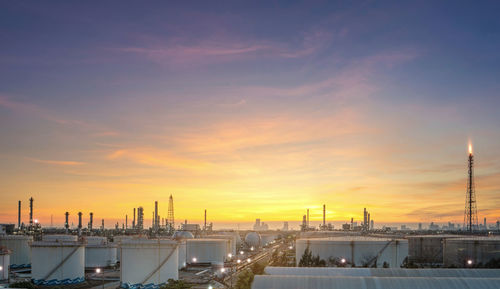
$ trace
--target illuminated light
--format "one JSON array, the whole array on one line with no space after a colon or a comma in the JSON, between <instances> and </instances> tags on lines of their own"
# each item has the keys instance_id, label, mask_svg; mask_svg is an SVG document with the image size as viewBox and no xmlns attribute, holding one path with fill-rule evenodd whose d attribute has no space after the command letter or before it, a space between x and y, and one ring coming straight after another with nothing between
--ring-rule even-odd
<instances>
[{"instance_id":1,"label":"illuminated light","mask_svg":"<svg viewBox=\"0 0 500 289\"><path fill-rule=\"evenodd\" d=\"M208 289L212 289L214 288L210 285L209 284Z\"/></svg>"},{"instance_id":2,"label":"illuminated light","mask_svg":"<svg viewBox=\"0 0 500 289\"><path fill-rule=\"evenodd\" d=\"M0 271L4 270L3 269L3 266L0 266Z\"/></svg>"},{"instance_id":3,"label":"illuminated light","mask_svg":"<svg viewBox=\"0 0 500 289\"><path fill-rule=\"evenodd\" d=\"M247 262L250 263L251 261L250 257L249 259L248 257Z\"/></svg>"},{"instance_id":4,"label":"illuminated light","mask_svg":"<svg viewBox=\"0 0 500 289\"><path fill-rule=\"evenodd\" d=\"M289 249L292 250L293 248L293 246L289 246Z\"/></svg>"},{"instance_id":5,"label":"illuminated light","mask_svg":"<svg viewBox=\"0 0 500 289\"><path fill-rule=\"evenodd\" d=\"M221 270L221 273L223 273L227 270L225 268L221 268L220 272Z\"/></svg>"},{"instance_id":6,"label":"illuminated light","mask_svg":"<svg viewBox=\"0 0 500 289\"><path fill-rule=\"evenodd\" d=\"M344 258L343 258L339 261L342 263L346 263L346 259Z\"/></svg>"},{"instance_id":7,"label":"illuminated light","mask_svg":"<svg viewBox=\"0 0 500 289\"><path fill-rule=\"evenodd\" d=\"M254 247L253 246L249 249L252 251L254 251Z\"/></svg>"},{"instance_id":8,"label":"illuminated light","mask_svg":"<svg viewBox=\"0 0 500 289\"><path fill-rule=\"evenodd\" d=\"M245 253L242 251L240 251L240 254L243 255Z\"/></svg>"},{"instance_id":9,"label":"illuminated light","mask_svg":"<svg viewBox=\"0 0 500 289\"><path fill-rule=\"evenodd\" d=\"M99 268L97 268L96 271L97 274L101 273L101 269Z\"/></svg>"},{"instance_id":10,"label":"illuminated light","mask_svg":"<svg viewBox=\"0 0 500 289\"><path fill-rule=\"evenodd\" d=\"M472 154L473 153L472 149L472 145L473 144L469 143L468 150L469 150L469 154Z\"/></svg>"},{"instance_id":11,"label":"illuminated light","mask_svg":"<svg viewBox=\"0 0 500 289\"><path fill-rule=\"evenodd\" d=\"M232 254L230 252L228 255L229 258L232 258Z\"/></svg>"},{"instance_id":12,"label":"illuminated light","mask_svg":"<svg viewBox=\"0 0 500 289\"><path fill-rule=\"evenodd\" d=\"M470 265L472 265L473 261L471 260L467 260L467 264Z\"/></svg>"},{"instance_id":13,"label":"illuminated light","mask_svg":"<svg viewBox=\"0 0 500 289\"><path fill-rule=\"evenodd\" d=\"M195 257L193 258L192 259L193 263L196 263L197 262L197 258Z\"/></svg>"},{"instance_id":14,"label":"illuminated light","mask_svg":"<svg viewBox=\"0 0 500 289\"><path fill-rule=\"evenodd\" d=\"M38 223L38 220L36 219L33 221L36 223Z\"/></svg>"},{"instance_id":15,"label":"illuminated light","mask_svg":"<svg viewBox=\"0 0 500 289\"><path fill-rule=\"evenodd\" d=\"M237 263L240 264L241 262L240 258L239 260L238 258Z\"/></svg>"}]
</instances>

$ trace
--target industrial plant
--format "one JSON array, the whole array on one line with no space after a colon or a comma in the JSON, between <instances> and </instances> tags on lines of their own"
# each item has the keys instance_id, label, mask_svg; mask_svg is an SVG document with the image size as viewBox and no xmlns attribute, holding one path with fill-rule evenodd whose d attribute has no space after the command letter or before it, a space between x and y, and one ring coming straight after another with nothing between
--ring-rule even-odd
<instances>
[{"instance_id":1,"label":"industrial plant","mask_svg":"<svg viewBox=\"0 0 500 289\"><path fill-rule=\"evenodd\" d=\"M341 284L371 288L376 279L385 288L411 288L412 283L429 288L438 288L452 281L467 284L456 288L500 288L500 232L498 225L490 227L478 224L474 179L474 159L469 147L465 209L463 226L452 224L440 227L432 222L425 230L420 223L417 229L384 227L375 229L373 215L363 207L363 217L359 224L352 218L338 229L328 222L326 204L322 204L322 220L317 227L310 223L310 210L306 209L299 230L290 229L286 220L281 230L270 230L268 224L257 218L252 230L213 230L213 222L207 223L207 212L205 208L203 224L180 222L176 227L173 195L169 195L167 217L161 218L158 200L154 202L150 227L146 227L144 207L133 207L131 226L127 214L123 224L116 223L113 229L106 228L104 218L99 227L94 226L94 214L90 211L87 226L83 225L82 212L77 212L78 225L70 225L70 212L64 212L64 227L43 227L35 217L35 199L29 198L28 223L22 221L22 200L18 201L18 213L17 224L2 224L0 238L0 276L2 285L29 284L46 287L57 286L76 288L90 288L97 287L134 289L149 288L160 288L174 282L181 282L187 288L232 288L257 266L266 266L263 275L256 273L252 288L340 288Z\"/></svg>"}]
</instances>

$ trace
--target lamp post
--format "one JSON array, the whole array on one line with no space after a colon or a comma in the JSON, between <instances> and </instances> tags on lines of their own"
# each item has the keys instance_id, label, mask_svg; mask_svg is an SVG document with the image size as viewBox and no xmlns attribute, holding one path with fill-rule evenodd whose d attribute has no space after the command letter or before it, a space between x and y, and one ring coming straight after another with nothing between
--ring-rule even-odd
<instances>
[{"instance_id":1,"label":"lamp post","mask_svg":"<svg viewBox=\"0 0 500 289\"><path fill-rule=\"evenodd\" d=\"M99 268L97 268L96 271L97 274L100 274L102 271L102 276L101 274L102 280L102 289L104 289L104 272Z\"/></svg>"}]
</instances>

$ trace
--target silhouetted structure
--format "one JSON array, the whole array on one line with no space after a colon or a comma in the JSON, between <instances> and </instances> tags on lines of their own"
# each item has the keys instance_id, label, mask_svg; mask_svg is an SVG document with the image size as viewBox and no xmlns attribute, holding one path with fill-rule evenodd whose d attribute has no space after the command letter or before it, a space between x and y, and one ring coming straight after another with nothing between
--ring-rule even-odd
<instances>
[{"instance_id":1,"label":"silhouetted structure","mask_svg":"<svg viewBox=\"0 0 500 289\"><path fill-rule=\"evenodd\" d=\"M469 144L468 172L466 197L464 219L464 226L469 233L478 227L478 221L476 200L475 193L474 174L473 170L474 160L472 150L472 145Z\"/></svg>"}]
</instances>

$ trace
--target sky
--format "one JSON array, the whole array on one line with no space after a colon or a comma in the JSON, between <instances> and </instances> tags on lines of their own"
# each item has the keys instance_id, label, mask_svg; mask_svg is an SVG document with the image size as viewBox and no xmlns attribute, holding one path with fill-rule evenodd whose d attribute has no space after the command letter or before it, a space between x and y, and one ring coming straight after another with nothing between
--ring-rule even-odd
<instances>
[{"instance_id":1,"label":"sky","mask_svg":"<svg viewBox=\"0 0 500 289\"><path fill-rule=\"evenodd\" d=\"M35 217L43 224L63 224L66 210L75 224L78 210L83 212L85 223L89 212L110 226L132 216L133 207L144 206L146 221L150 222L154 201L159 201L161 217L166 217L170 193L174 198L176 222L201 222L205 208L210 222L217 224L249 224L259 217L265 222L300 221L309 207L312 221L322 220L322 204L327 205L327 222L361 220L366 206L376 224L448 222L463 223L466 186L468 142L474 146L477 203L480 223L485 216L490 224L500 218L500 81L500 3L496 1L250 1L156 1L142 2L116 1L1 1L0 10L0 222L17 222L17 200L23 201L23 221L28 222L28 198L35 198Z\"/></svg>"}]
</instances>

